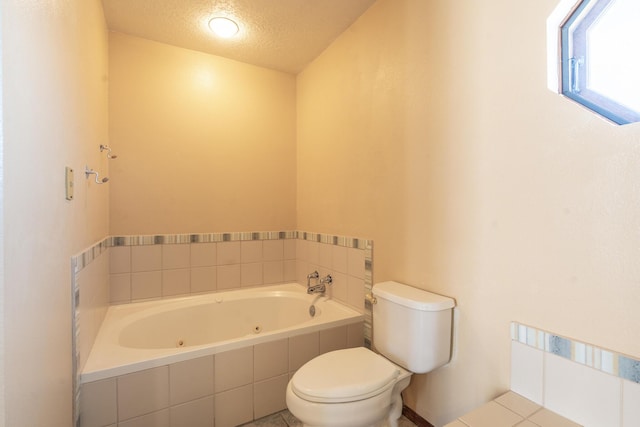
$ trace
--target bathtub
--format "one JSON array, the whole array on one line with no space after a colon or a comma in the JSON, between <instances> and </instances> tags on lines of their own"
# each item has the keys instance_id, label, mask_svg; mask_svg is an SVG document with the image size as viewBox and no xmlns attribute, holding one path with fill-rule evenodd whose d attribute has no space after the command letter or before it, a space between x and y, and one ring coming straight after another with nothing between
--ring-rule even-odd
<instances>
[{"instance_id":1,"label":"bathtub","mask_svg":"<svg viewBox=\"0 0 640 427\"><path fill-rule=\"evenodd\" d=\"M363 322L362 314L326 297L318 295L307 295L305 287L297 284L280 285L207 294L112 306L108 310L86 363L81 373L80 382L86 383L123 375L143 370L300 335Z\"/></svg>"}]
</instances>

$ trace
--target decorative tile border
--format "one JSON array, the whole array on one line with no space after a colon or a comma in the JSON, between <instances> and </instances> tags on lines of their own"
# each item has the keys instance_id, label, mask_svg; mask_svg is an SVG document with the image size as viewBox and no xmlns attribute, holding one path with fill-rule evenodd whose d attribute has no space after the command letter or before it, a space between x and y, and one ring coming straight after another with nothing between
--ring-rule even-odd
<instances>
[{"instance_id":1,"label":"decorative tile border","mask_svg":"<svg viewBox=\"0 0 640 427\"><path fill-rule=\"evenodd\" d=\"M83 269L90 264L93 260L97 258L111 246L111 239L108 237L104 239L91 246L76 256L72 257L72 266L73 268L72 273L77 273Z\"/></svg>"},{"instance_id":2,"label":"decorative tile border","mask_svg":"<svg viewBox=\"0 0 640 427\"><path fill-rule=\"evenodd\" d=\"M149 245L172 244L208 243L238 241L271 240L296 239L298 232L294 231L282 231L274 232L250 232L216 233L186 234L158 235L122 236L114 236L107 238L110 247L125 246L136 246Z\"/></svg>"},{"instance_id":3,"label":"decorative tile border","mask_svg":"<svg viewBox=\"0 0 640 427\"><path fill-rule=\"evenodd\" d=\"M511 322L511 339L534 348L553 354L617 377L640 384L640 360L603 348L575 340L515 322Z\"/></svg>"},{"instance_id":4,"label":"decorative tile border","mask_svg":"<svg viewBox=\"0 0 640 427\"><path fill-rule=\"evenodd\" d=\"M302 240L313 241L319 243L330 244L332 245L358 249L367 250L367 248L372 248L372 240L349 237L324 234L301 231L295 231L295 238Z\"/></svg>"}]
</instances>

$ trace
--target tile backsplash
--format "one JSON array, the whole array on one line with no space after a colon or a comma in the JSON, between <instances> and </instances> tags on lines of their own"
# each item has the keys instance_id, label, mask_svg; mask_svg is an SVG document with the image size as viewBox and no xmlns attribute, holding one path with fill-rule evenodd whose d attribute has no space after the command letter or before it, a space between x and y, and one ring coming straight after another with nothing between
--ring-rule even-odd
<instances>
[{"instance_id":1,"label":"tile backsplash","mask_svg":"<svg viewBox=\"0 0 640 427\"><path fill-rule=\"evenodd\" d=\"M296 281L296 232L251 232L247 233L215 233L203 234L111 237L110 288L111 303L124 303L198 293L291 282Z\"/></svg>"},{"instance_id":2,"label":"tile backsplash","mask_svg":"<svg viewBox=\"0 0 640 427\"><path fill-rule=\"evenodd\" d=\"M148 245L142 246L117 246L111 248L110 280L111 288L111 303L125 303L149 299L246 287L292 282L296 281L296 239L284 239L282 240L267 240Z\"/></svg>"},{"instance_id":3,"label":"tile backsplash","mask_svg":"<svg viewBox=\"0 0 640 427\"><path fill-rule=\"evenodd\" d=\"M640 427L640 360L606 349L517 323L512 323L511 330L512 345L511 364L511 390L559 414L588 427Z\"/></svg>"},{"instance_id":4,"label":"tile backsplash","mask_svg":"<svg viewBox=\"0 0 640 427\"><path fill-rule=\"evenodd\" d=\"M368 240L295 231L282 232L215 233L205 234L112 237L109 240L110 254L110 303L123 303L181 295L292 282L305 283L307 274L316 270L322 275L331 274L335 283L329 289L329 295L363 312L365 288L371 288L372 243Z\"/></svg>"}]
</instances>

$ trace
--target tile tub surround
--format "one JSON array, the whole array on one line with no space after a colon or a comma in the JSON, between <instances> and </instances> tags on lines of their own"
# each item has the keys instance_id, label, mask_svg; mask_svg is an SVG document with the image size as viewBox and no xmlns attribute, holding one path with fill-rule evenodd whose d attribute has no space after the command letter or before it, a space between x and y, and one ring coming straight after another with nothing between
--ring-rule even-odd
<instances>
[{"instance_id":1,"label":"tile tub surround","mask_svg":"<svg viewBox=\"0 0 640 427\"><path fill-rule=\"evenodd\" d=\"M110 287L111 303L117 304L183 295L291 282L296 281L296 232L252 232L248 233L229 233L111 237Z\"/></svg>"},{"instance_id":2,"label":"tile tub surround","mask_svg":"<svg viewBox=\"0 0 640 427\"><path fill-rule=\"evenodd\" d=\"M72 381L73 393L72 406L74 425L78 425L79 414L80 384L80 372L85 363L98 331L106 313L109 303L109 258L108 253L109 239L103 239L71 259L71 275L72 279L71 290L72 312ZM82 293L83 298L79 299ZM82 330L79 324L83 325Z\"/></svg>"},{"instance_id":3,"label":"tile tub surround","mask_svg":"<svg viewBox=\"0 0 640 427\"><path fill-rule=\"evenodd\" d=\"M305 283L307 274L316 268L322 275L332 274L334 281L328 292L332 297L362 312L365 317L364 335L366 345L370 346L371 328L371 307L365 303L364 296L372 288L373 244L371 240L301 231L280 231L276 232L247 232L130 236L113 236L103 239L71 259L72 297L74 404L74 419L78 419L79 375L92 345L109 303L120 303L229 289L299 281Z\"/></svg>"},{"instance_id":4,"label":"tile tub surround","mask_svg":"<svg viewBox=\"0 0 640 427\"><path fill-rule=\"evenodd\" d=\"M102 427L107 426L130 427L142 425L184 426L197 427L201 426L232 427L278 412L286 408L285 399L286 386L291 376L300 366L320 354L334 350L362 345L362 324L339 327L248 347L154 368L112 378L82 384L80 419L80 427Z\"/></svg>"},{"instance_id":5,"label":"tile tub surround","mask_svg":"<svg viewBox=\"0 0 640 427\"><path fill-rule=\"evenodd\" d=\"M371 240L298 231L296 243L297 283L306 284L306 277L310 272L318 271L321 277L331 274L334 282L328 289L329 296L363 313L364 317L364 328L365 346L370 348L372 335L372 308L370 303L365 300L365 295L371 292L373 284L373 244Z\"/></svg>"},{"instance_id":6,"label":"tile tub surround","mask_svg":"<svg viewBox=\"0 0 640 427\"><path fill-rule=\"evenodd\" d=\"M370 290L372 282L372 244L370 240L297 231L278 232L258 232L112 237L108 238L110 250L110 269L111 303L122 303L187 294L293 282L306 283L306 275L317 269L321 276L332 274L335 283L329 288L329 294L336 299L361 311L364 309L364 295L366 289Z\"/></svg>"},{"instance_id":7,"label":"tile tub surround","mask_svg":"<svg viewBox=\"0 0 640 427\"><path fill-rule=\"evenodd\" d=\"M605 349L514 322L511 326L512 347L511 360L511 390L546 408L587 427L640 427L640 360Z\"/></svg>"},{"instance_id":8,"label":"tile tub surround","mask_svg":"<svg viewBox=\"0 0 640 427\"><path fill-rule=\"evenodd\" d=\"M510 391L489 402L455 420L444 427L581 427L580 425L545 408L535 403L512 391Z\"/></svg>"}]
</instances>

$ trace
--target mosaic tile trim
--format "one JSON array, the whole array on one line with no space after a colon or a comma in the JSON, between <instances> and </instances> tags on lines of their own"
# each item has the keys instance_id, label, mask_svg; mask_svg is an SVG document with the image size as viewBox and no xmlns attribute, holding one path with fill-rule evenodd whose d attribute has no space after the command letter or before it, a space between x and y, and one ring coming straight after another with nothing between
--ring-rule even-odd
<instances>
[{"instance_id":1,"label":"mosaic tile trim","mask_svg":"<svg viewBox=\"0 0 640 427\"><path fill-rule=\"evenodd\" d=\"M593 368L617 377L640 384L640 360L603 348L575 340L515 322L511 322L511 339L542 351L556 355Z\"/></svg>"},{"instance_id":2,"label":"mosaic tile trim","mask_svg":"<svg viewBox=\"0 0 640 427\"><path fill-rule=\"evenodd\" d=\"M370 300L366 299L366 295L372 295L373 279L373 242L368 240L365 249L365 270L364 285L365 289L364 330L364 335L365 347L372 349L372 318L373 308Z\"/></svg>"},{"instance_id":3,"label":"mosaic tile trim","mask_svg":"<svg viewBox=\"0 0 640 427\"><path fill-rule=\"evenodd\" d=\"M305 240L363 250L365 251L365 292L370 293L373 283L373 240L300 231L270 231L268 232L244 232L222 233L184 234L160 235L116 236L108 237L90 247L72 258L73 269L72 273L77 274L110 247L199 243L209 243L237 241L273 240L294 239ZM73 286L74 296L77 291L77 287Z\"/></svg>"},{"instance_id":4,"label":"mosaic tile trim","mask_svg":"<svg viewBox=\"0 0 640 427\"><path fill-rule=\"evenodd\" d=\"M244 232L222 233L181 234L159 235L121 236L113 236L108 238L110 247L173 244L206 243L237 241L270 240L295 239L297 235L297 231L270 231L266 232Z\"/></svg>"},{"instance_id":5,"label":"mosaic tile trim","mask_svg":"<svg viewBox=\"0 0 640 427\"><path fill-rule=\"evenodd\" d=\"M72 265L75 267L72 273L77 273L83 269L104 252L111 246L111 239L108 237L104 239L91 246L82 252L72 258Z\"/></svg>"},{"instance_id":6,"label":"mosaic tile trim","mask_svg":"<svg viewBox=\"0 0 640 427\"><path fill-rule=\"evenodd\" d=\"M296 237L297 239L310 241L338 246L366 250L367 248L372 249L373 243L371 240L349 237L308 232L304 231L296 231Z\"/></svg>"},{"instance_id":7,"label":"mosaic tile trim","mask_svg":"<svg viewBox=\"0 0 640 427\"><path fill-rule=\"evenodd\" d=\"M74 426L79 426L80 412L80 376L78 363L80 359L78 351L79 317L78 313L79 299L79 290L76 275L78 271L78 261L77 257L72 257L71 262L72 294L71 292L72 306L72 330L73 334L72 339L72 389L73 393L72 400L72 411L74 423Z\"/></svg>"}]
</instances>

